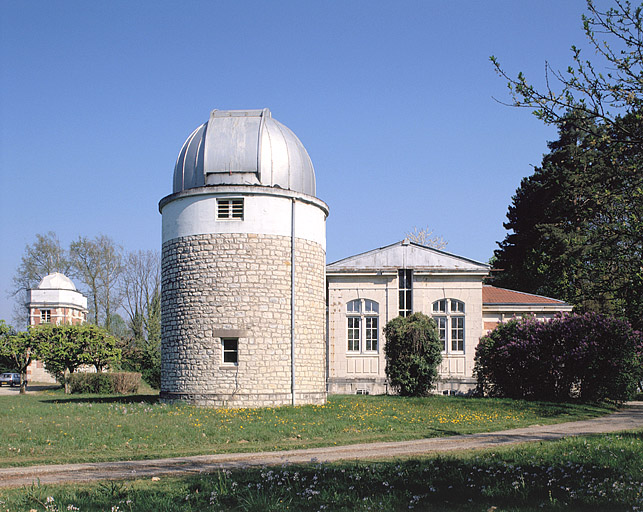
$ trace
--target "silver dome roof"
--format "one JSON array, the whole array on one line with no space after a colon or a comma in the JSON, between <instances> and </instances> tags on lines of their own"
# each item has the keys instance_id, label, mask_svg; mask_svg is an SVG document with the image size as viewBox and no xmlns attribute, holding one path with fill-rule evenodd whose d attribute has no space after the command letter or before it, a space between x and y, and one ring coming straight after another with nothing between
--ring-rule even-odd
<instances>
[{"instance_id":1,"label":"silver dome roof","mask_svg":"<svg viewBox=\"0 0 643 512\"><path fill-rule=\"evenodd\" d=\"M279 187L315 196L315 178L313 166L306 149L291 130L271 117L270 109L260 110L213 110L208 121L199 127L188 137L181 150L175 166L172 192L176 193L187 189L209 185L258 185Z\"/></svg>"}]
</instances>

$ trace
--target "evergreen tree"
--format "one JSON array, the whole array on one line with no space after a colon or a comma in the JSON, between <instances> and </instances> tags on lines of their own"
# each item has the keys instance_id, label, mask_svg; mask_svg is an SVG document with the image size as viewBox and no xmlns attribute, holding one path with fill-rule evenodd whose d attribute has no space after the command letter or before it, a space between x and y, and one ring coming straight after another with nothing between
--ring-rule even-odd
<instances>
[{"instance_id":1,"label":"evergreen tree","mask_svg":"<svg viewBox=\"0 0 643 512\"><path fill-rule=\"evenodd\" d=\"M550 150L532 176L523 179L510 205L505 228L511 231L495 252L494 268L498 271L493 280L494 284L533 293L557 297L569 302L582 311L596 311L627 318L636 329L643 326L643 169L642 161L643 149L637 144L615 144L613 130L619 130L621 137L625 130L607 125L598 125L589 119L577 120L585 114L572 111L559 122L559 139L549 144ZM617 124L628 124L627 131L641 137L641 124L636 114L617 119Z\"/></svg>"}]
</instances>

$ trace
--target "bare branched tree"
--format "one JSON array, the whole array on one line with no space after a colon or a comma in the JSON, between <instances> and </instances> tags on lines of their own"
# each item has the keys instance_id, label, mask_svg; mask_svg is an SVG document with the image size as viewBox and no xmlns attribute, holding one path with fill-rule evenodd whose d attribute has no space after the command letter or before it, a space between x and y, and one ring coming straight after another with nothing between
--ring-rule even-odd
<instances>
[{"instance_id":1,"label":"bare branched tree","mask_svg":"<svg viewBox=\"0 0 643 512\"><path fill-rule=\"evenodd\" d=\"M26 325L27 314L24 304L24 293L27 289L35 288L46 275L55 272L69 274L71 265L67 251L63 249L57 236L53 231L43 234L37 234L35 243L26 246L20 263L13 276L13 287L9 294L15 298L13 317L14 324L19 328Z\"/></svg>"},{"instance_id":2,"label":"bare branched tree","mask_svg":"<svg viewBox=\"0 0 643 512\"><path fill-rule=\"evenodd\" d=\"M110 331L112 314L117 310L121 303L122 298L119 285L119 279L123 270L122 259L122 248L109 237L101 234L92 240L85 237L80 237L70 245L70 254L74 275L84 283L92 305L91 310L96 325L100 325L100 319L106 329Z\"/></svg>"},{"instance_id":3,"label":"bare branched tree","mask_svg":"<svg viewBox=\"0 0 643 512\"><path fill-rule=\"evenodd\" d=\"M152 332L155 336L157 328L155 316L156 310L155 304L160 294L160 257L157 251L144 251L130 252L125 259L122 283L123 307L128 314L130 327L135 338L147 339Z\"/></svg>"},{"instance_id":4,"label":"bare branched tree","mask_svg":"<svg viewBox=\"0 0 643 512\"><path fill-rule=\"evenodd\" d=\"M66 250L62 248L59 240L54 232L51 231L44 235L40 234L36 234L36 240L33 244L25 246L25 251L21 259L21 262L13 277L14 288L11 295L15 295L22 291L37 286L42 279L47 275L54 272L59 272L65 274L69 273L71 264Z\"/></svg>"},{"instance_id":5,"label":"bare branched tree","mask_svg":"<svg viewBox=\"0 0 643 512\"><path fill-rule=\"evenodd\" d=\"M592 0L587 0L588 14L582 16L583 27L589 47L595 57L594 62L586 59L579 48L572 46L572 64L564 71L553 69L546 61L545 66L546 86L542 89L535 88L521 72L515 78L503 69L496 57L492 56L491 60L498 74L506 80L512 99L511 106L534 108L534 114L547 123L559 123L570 109L583 114L578 120L586 119L591 122L586 125L578 125L583 130L598 124L604 124L614 128L615 141L630 145L640 145L643 141L636 123L618 123L618 118L630 114L637 115L638 127L643 120L643 4L633 7L628 0L614 0L614 7L603 10L597 8Z\"/></svg>"},{"instance_id":6,"label":"bare branched tree","mask_svg":"<svg viewBox=\"0 0 643 512\"><path fill-rule=\"evenodd\" d=\"M448 242L444 240L442 236L434 235L433 231L428 226L420 229L415 227L410 231L405 234L405 238L415 243L436 249L441 250L446 248Z\"/></svg>"}]
</instances>

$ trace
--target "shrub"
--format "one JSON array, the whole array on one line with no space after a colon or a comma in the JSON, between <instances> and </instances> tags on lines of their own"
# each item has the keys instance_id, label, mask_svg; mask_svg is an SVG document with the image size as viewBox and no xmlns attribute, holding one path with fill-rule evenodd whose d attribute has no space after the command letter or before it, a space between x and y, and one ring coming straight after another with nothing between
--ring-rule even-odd
<instances>
[{"instance_id":1,"label":"shrub","mask_svg":"<svg viewBox=\"0 0 643 512\"><path fill-rule=\"evenodd\" d=\"M69 376L68 381L71 393L84 393L107 394L117 393L122 394L136 393L139 387L141 378L141 374L132 372L116 372L112 373L74 373Z\"/></svg>"},{"instance_id":2,"label":"shrub","mask_svg":"<svg viewBox=\"0 0 643 512\"><path fill-rule=\"evenodd\" d=\"M431 318L421 313L415 313L407 317L398 317L388 322L384 329L386 339L385 350L387 358L386 372L390 385L402 396L422 396L427 394L437 379L437 368L442 358L441 354L442 346L436 324Z\"/></svg>"},{"instance_id":3,"label":"shrub","mask_svg":"<svg viewBox=\"0 0 643 512\"><path fill-rule=\"evenodd\" d=\"M115 372L115 373L108 374L112 376L113 388L113 392L123 394L132 393L136 393L139 388L141 380L141 374L136 372Z\"/></svg>"},{"instance_id":4,"label":"shrub","mask_svg":"<svg viewBox=\"0 0 643 512\"><path fill-rule=\"evenodd\" d=\"M597 313L587 313L583 315L560 315L548 322L540 322L533 318L513 319L499 326L481 340L476 350L474 374L478 380L477 393L486 395L541 400L568 400L577 398L588 401L610 400L623 401L632 397L641 376L641 355L643 344L643 337L625 321Z\"/></svg>"},{"instance_id":5,"label":"shrub","mask_svg":"<svg viewBox=\"0 0 643 512\"><path fill-rule=\"evenodd\" d=\"M73 373L68 378L69 389L71 393L96 393L107 394L112 392L112 385L107 373Z\"/></svg>"},{"instance_id":6,"label":"shrub","mask_svg":"<svg viewBox=\"0 0 643 512\"><path fill-rule=\"evenodd\" d=\"M130 372L140 372L142 375L142 379L154 389L160 389L161 360L160 357L160 342L149 342L144 339L122 339L119 346L122 351L122 359L119 366L119 369Z\"/></svg>"}]
</instances>

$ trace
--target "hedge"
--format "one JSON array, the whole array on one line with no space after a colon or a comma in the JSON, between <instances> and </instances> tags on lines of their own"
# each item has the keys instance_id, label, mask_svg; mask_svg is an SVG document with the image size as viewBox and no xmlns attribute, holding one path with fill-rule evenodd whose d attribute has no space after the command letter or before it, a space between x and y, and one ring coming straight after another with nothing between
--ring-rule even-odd
<instances>
[{"instance_id":1,"label":"hedge","mask_svg":"<svg viewBox=\"0 0 643 512\"><path fill-rule=\"evenodd\" d=\"M141 374L136 372L114 372L112 373L75 373L70 375L68 379L71 393L117 394L129 394L138 392L141 380Z\"/></svg>"}]
</instances>

